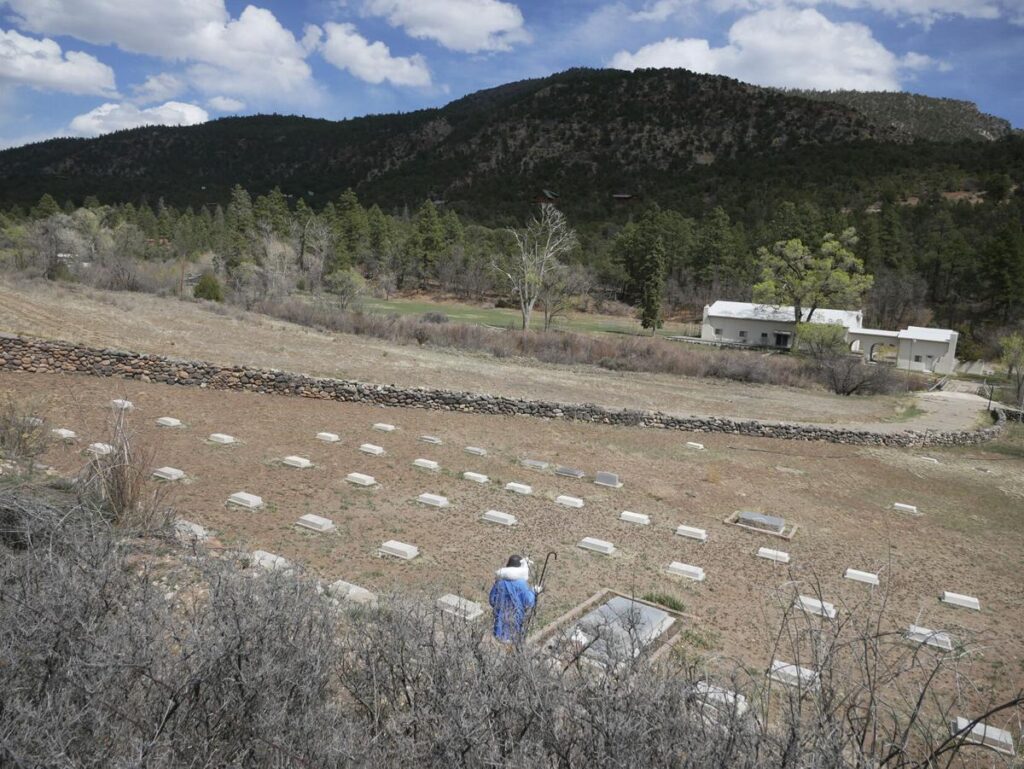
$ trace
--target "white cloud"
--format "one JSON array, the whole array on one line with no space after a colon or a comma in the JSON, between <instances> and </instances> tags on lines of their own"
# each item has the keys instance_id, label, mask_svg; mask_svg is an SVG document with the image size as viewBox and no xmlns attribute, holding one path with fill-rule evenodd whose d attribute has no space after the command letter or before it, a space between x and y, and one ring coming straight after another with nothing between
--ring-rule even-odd
<instances>
[{"instance_id":1,"label":"white cloud","mask_svg":"<svg viewBox=\"0 0 1024 769\"><path fill-rule=\"evenodd\" d=\"M70 128L73 132L89 136L94 136L115 131L149 125L193 125L205 122L209 119L208 113L197 105L173 101L142 110L131 103L105 103L87 113L75 117L70 124Z\"/></svg>"},{"instance_id":2,"label":"white cloud","mask_svg":"<svg viewBox=\"0 0 1024 769\"><path fill-rule=\"evenodd\" d=\"M207 100L207 106L212 109L219 112L237 112L244 109L246 105L244 101L224 96L214 96Z\"/></svg>"},{"instance_id":3,"label":"white cloud","mask_svg":"<svg viewBox=\"0 0 1024 769\"><path fill-rule=\"evenodd\" d=\"M644 22L663 22L685 9L689 9L693 4L693 0L654 0L649 2L640 10L630 14L629 19L633 21Z\"/></svg>"},{"instance_id":4,"label":"white cloud","mask_svg":"<svg viewBox=\"0 0 1024 769\"><path fill-rule=\"evenodd\" d=\"M741 9L750 10L767 7L781 7L787 5L818 6L830 5L850 9L863 9L877 11L895 18L907 18L926 25L945 17L958 17L978 19L996 19L1018 13L1024 4L1019 0L711 0L712 7L720 11Z\"/></svg>"},{"instance_id":5,"label":"white cloud","mask_svg":"<svg viewBox=\"0 0 1024 769\"><path fill-rule=\"evenodd\" d=\"M187 85L177 76L167 73L161 73L149 77L141 84L132 87L136 102L149 103L170 100L184 92Z\"/></svg>"},{"instance_id":6,"label":"white cloud","mask_svg":"<svg viewBox=\"0 0 1024 769\"><path fill-rule=\"evenodd\" d=\"M704 73L721 74L761 85L823 89L898 90L905 73L939 66L929 57L914 53L899 58L876 40L868 27L854 22L834 23L814 9L779 8L761 11L739 18L728 31L728 45L715 48L706 40L669 38L643 47L635 52L621 51L612 58L609 66L628 70L650 67L680 67Z\"/></svg>"},{"instance_id":7,"label":"white cloud","mask_svg":"<svg viewBox=\"0 0 1024 769\"><path fill-rule=\"evenodd\" d=\"M91 55L76 51L63 52L59 44L47 37L41 40L23 35L14 30L6 31L0 29L0 84L23 85L38 89L84 95L116 96L115 78L113 70Z\"/></svg>"},{"instance_id":8,"label":"white cloud","mask_svg":"<svg viewBox=\"0 0 1024 769\"><path fill-rule=\"evenodd\" d=\"M367 14L385 17L392 26L400 27L413 38L434 40L449 49L463 52L498 51L510 50L515 44L529 42L530 36L524 27L524 19L518 5L500 0L365 0L363 9Z\"/></svg>"},{"instance_id":9,"label":"white cloud","mask_svg":"<svg viewBox=\"0 0 1024 769\"><path fill-rule=\"evenodd\" d=\"M418 54L410 57L393 57L387 45L380 42L371 43L359 34L353 25L329 22L325 25L326 39L322 46L322 53L325 59L336 67L347 71L365 81L376 84L388 81L395 85L425 87L431 84L431 76L423 57Z\"/></svg>"}]
</instances>

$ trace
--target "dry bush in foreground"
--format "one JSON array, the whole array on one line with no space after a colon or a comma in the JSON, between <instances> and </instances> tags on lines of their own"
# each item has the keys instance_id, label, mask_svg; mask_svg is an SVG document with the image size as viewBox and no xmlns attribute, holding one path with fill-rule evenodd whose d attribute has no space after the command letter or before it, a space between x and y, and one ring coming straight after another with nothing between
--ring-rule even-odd
<instances>
[{"instance_id":1,"label":"dry bush in foreground","mask_svg":"<svg viewBox=\"0 0 1024 769\"><path fill-rule=\"evenodd\" d=\"M0 460L8 462L21 474L31 475L35 467L36 459L44 453L52 442L50 428L44 419L36 415L46 410L33 403L24 404L5 394L0 401Z\"/></svg>"}]
</instances>

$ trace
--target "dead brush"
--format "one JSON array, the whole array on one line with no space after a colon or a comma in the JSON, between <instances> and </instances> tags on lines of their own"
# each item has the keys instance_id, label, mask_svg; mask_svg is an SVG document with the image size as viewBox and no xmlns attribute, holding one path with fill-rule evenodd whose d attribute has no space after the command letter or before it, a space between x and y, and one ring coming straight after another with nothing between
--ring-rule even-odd
<instances>
[{"instance_id":1,"label":"dead brush","mask_svg":"<svg viewBox=\"0 0 1024 769\"><path fill-rule=\"evenodd\" d=\"M52 441L50 429L46 421L35 415L44 411L36 403L22 403L6 394L0 402L0 459L13 466L16 472L23 475L31 475L35 467L37 458L47 451Z\"/></svg>"}]
</instances>

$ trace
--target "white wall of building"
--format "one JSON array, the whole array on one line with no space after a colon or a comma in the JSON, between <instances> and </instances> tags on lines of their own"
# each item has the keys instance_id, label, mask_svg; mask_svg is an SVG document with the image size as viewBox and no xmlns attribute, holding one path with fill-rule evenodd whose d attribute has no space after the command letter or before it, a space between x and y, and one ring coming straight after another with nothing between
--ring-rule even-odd
<instances>
[{"instance_id":1,"label":"white wall of building","mask_svg":"<svg viewBox=\"0 0 1024 769\"><path fill-rule=\"evenodd\" d=\"M705 316L702 324L701 339L730 344L746 344L752 346L764 346L773 347L778 346L791 347L797 324L792 322L752 319L745 319ZM788 341L782 345L777 345L775 334L786 334Z\"/></svg>"},{"instance_id":2,"label":"white wall of building","mask_svg":"<svg viewBox=\"0 0 1024 769\"><path fill-rule=\"evenodd\" d=\"M908 339L900 339L897 354L897 368L941 374L950 374L955 370L956 362L955 353L958 336L954 331L950 342L928 341Z\"/></svg>"}]
</instances>

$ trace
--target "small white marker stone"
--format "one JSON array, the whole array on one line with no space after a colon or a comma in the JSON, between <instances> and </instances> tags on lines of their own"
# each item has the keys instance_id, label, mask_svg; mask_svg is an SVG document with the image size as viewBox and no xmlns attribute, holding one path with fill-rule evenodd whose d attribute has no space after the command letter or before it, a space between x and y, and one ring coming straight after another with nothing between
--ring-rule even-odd
<instances>
[{"instance_id":1,"label":"small white marker stone","mask_svg":"<svg viewBox=\"0 0 1024 769\"><path fill-rule=\"evenodd\" d=\"M182 426L181 421L175 417L165 417L167 416L156 419L157 426L172 428L177 428Z\"/></svg>"},{"instance_id":2,"label":"small white marker stone","mask_svg":"<svg viewBox=\"0 0 1024 769\"><path fill-rule=\"evenodd\" d=\"M394 557L405 560L411 560L415 558L419 555L419 551L416 546L404 543L394 540L390 540L383 543L378 550L379 555L385 555Z\"/></svg>"},{"instance_id":3,"label":"small white marker stone","mask_svg":"<svg viewBox=\"0 0 1024 769\"><path fill-rule=\"evenodd\" d=\"M1015 755L1014 742L1010 731L988 725L984 722L979 722L963 735L963 742L983 746L1011 756ZM973 719L958 717L950 725L952 734L958 734L965 731Z\"/></svg>"},{"instance_id":4,"label":"small white marker stone","mask_svg":"<svg viewBox=\"0 0 1024 769\"><path fill-rule=\"evenodd\" d=\"M769 673L769 677L776 682L791 686L800 686L812 688L816 688L818 683L818 673L814 670L773 659Z\"/></svg>"},{"instance_id":5,"label":"small white marker stone","mask_svg":"<svg viewBox=\"0 0 1024 769\"><path fill-rule=\"evenodd\" d=\"M940 599L944 603L977 611L980 611L980 602L976 597L945 591L944 591Z\"/></svg>"},{"instance_id":6,"label":"small white marker stone","mask_svg":"<svg viewBox=\"0 0 1024 769\"><path fill-rule=\"evenodd\" d=\"M254 565L269 570L281 570L289 568L291 564L285 558L267 551L259 550L254 550L251 555L251 560Z\"/></svg>"},{"instance_id":7,"label":"small white marker stone","mask_svg":"<svg viewBox=\"0 0 1024 769\"><path fill-rule=\"evenodd\" d=\"M183 542L200 541L206 541L209 537L209 532L203 527L198 524L186 520L180 519L173 524L175 537Z\"/></svg>"},{"instance_id":8,"label":"small white marker stone","mask_svg":"<svg viewBox=\"0 0 1024 769\"><path fill-rule=\"evenodd\" d=\"M934 647L946 651L952 651L953 644L951 639L947 632L941 632L918 626L911 624L905 634L905 638L909 641Z\"/></svg>"},{"instance_id":9,"label":"small white marker stone","mask_svg":"<svg viewBox=\"0 0 1024 769\"><path fill-rule=\"evenodd\" d=\"M412 463L414 466L419 468L434 472L438 472L440 470L440 466L437 461L423 458L417 458Z\"/></svg>"},{"instance_id":10,"label":"small white marker stone","mask_svg":"<svg viewBox=\"0 0 1024 769\"><path fill-rule=\"evenodd\" d=\"M298 526L322 533L333 531L336 525L329 519L313 514L305 514L297 522Z\"/></svg>"},{"instance_id":11,"label":"small white marker stone","mask_svg":"<svg viewBox=\"0 0 1024 769\"><path fill-rule=\"evenodd\" d=\"M337 434L329 432L318 432L316 435L316 439L327 443L332 443L339 442L341 438Z\"/></svg>"},{"instance_id":12,"label":"small white marker stone","mask_svg":"<svg viewBox=\"0 0 1024 769\"><path fill-rule=\"evenodd\" d=\"M441 508L449 506L449 500L445 497L440 495L428 493L424 493L417 496L417 501L421 503L429 506Z\"/></svg>"},{"instance_id":13,"label":"small white marker stone","mask_svg":"<svg viewBox=\"0 0 1024 769\"><path fill-rule=\"evenodd\" d=\"M479 447L471 446L467 446L463 449L466 453L478 456L487 456L487 450L483 448Z\"/></svg>"},{"instance_id":14,"label":"small white marker stone","mask_svg":"<svg viewBox=\"0 0 1024 769\"><path fill-rule=\"evenodd\" d=\"M182 470L171 467L162 467L153 471L152 475L157 478L169 481L176 481L184 478L185 474Z\"/></svg>"},{"instance_id":15,"label":"small white marker stone","mask_svg":"<svg viewBox=\"0 0 1024 769\"><path fill-rule=\"evenodd\" d=\"M592 537L586 537L579 542L577 546L581 548L599 553L605 555L610 555L615 552L615 548L612 543Z\"/></svg>"},{"instance_id":16,"label":"small white marker stone","mask_svg":"<svg viewBox=\"0 0 1024 769\"><path fill-rule=\"evenodd\" d=\"M757 552L758 557L774 561L779 563L788 564L790 561L790 557L787 552L761 547Z\"/></svg>"},{"instance_id":17,"label":"small white marker stone","mask_svg":"<svg viewBox=\"0 0 1024 769\"><path fill-rule=\"evenodd\" d=\"M481 520L491 523L507 526L515 526L518 521L513 515L495 510L487 510L482 516Z\"/></svg>"},{"instance_id":18,"label":"small white marker stone","mask_svg":"<svg viewBox=\"0 0 1024 769\"><path fill-rule=\"evenodd\" d=\"M386 423L376 423L372 426L374 430L382 432L392 432L397 429L395 425Z\"/></svg>"},{"instance_id":19,"label":"small white marker stone","mask_svg":"<svg viewBox=\"0 0 1024 769\"><path fill-rule=\"evenodd\" d=\"M510 482L505 485L505 490L520 494L527 495L532 494L532 487L526 484L515 482Z\"/></svg>"},{"instance_id":20,"label":"small white marker stone","mask_svg":"<svg viewBox=\"0 0 1024 769\"><path fill-rule=\"evenodd\" d=\"M469 471L463 472L463 479L481 484L485 484L489 483L489 477L483 474Z\"/></svg>"},{"instance_id":21,"label":"small white marker stone","mask_svg":"<svg viewBox=\"0 0 1024 769\"><path fill-rule=\"evenodd\" d=\"M90 444L87 448L86 451L96 456L103 456L108 455L113 452L113 447L108 444L100 442Z\"/></svg>"},{"instance_id":22,"label":"small white marker stone","mask_svg":"<svg viewBox=\"0 0 1024 769\"><path fill-rule=\"evenodd\" d=\"M368 487L376 485L376 480L372 476L360 473L351 473L346 476L347 482L360 486Z\"/></svg>"},{"instance_id":23,"label":"small white marker stone","mask_svg":"<svg viewBox=\"0 0 1024 769\"><path fill-rule=\"evenodd\" d=\"M648 515L627 511L620 512L619 520L632 524L643 525L650 525L650 519Z\"/></svg>"},{"instance_id":24,"label":"small white marker stone","mask_svg":"<svg viewBox=\"0 0 1024 769\"><path fill-rule=\"evenodd\" d=\"M230 445L236 443L236 439L231 435L220 433L211 433L208 438L210 442L222 445Z\"/></svg>"},{"instance_id":25,"label":"small white marker stone","mask_svg":"<svg viewBox=\"0 0 1024 769\"><path fill-rule=\"evenodd\" d=\"M528 459L523 459L519 462L523 467L539 471L544 471L550 466L548 462L540 460Z\"/></svg>"},{"instance_id":26,"label":"small white marker stone","mask_svg":"<svg viewBox=\"0 0 1024 769\"><path fill-rule=\"evenodd\" d=\"M308 469L313 467L312 462L307 458L292 455L284 457L282 461L283 464L292 467L300 469Z\"/></svg>"},{"instance_id":27,"label":"small white marker stone","mask_svg":"<svg viewBox=\"0 0 1024 769\"><path fill-rule=\"evenodd\" d=\"M806 613L811 614L829 619L834 619L837 615L834 605L809 596L799 595L794 602L794 608L800 609Z\"/></svg>"},{"instance_id":28,"label":"small white marker stone","mask_svg":"<svg viewBox=\"0 0 1024 769\"><path fill-rule=\"evenodd\" d=\"M131 401L123 399L115 399L111 401L111 407L116 410L125 411L130 411L134 409L134 405Z\"/></svg>"},{"instance_id":29,"label":"small white marker stone","mask_svg":"<svg viewBox=\"0 0 1024 769\"><path fill-rule=\"evenodd\" d=\"M622 487L623 485L617 474L608 472L601 471L601 472L596 473L594 484L617 489Z\"/></svg>"},{"instance_id":30,"label":"small white marker stone","mask_svg":"<svg viewBox=\"0 0 1024 769\"><path fill-rule=\"evenodd\" d=\"M897 502L893 504L894 509L903 512L914 514L918 514L918 508L914 505L902 503Z\"/></svg>"},{"instance_id":31,"label":"small white marker stone","mask_svg":"<svg viewBox=\"0 0 1024 769\"><path fill-rule=\"evenodd\" d=\"M243 507L249 509L257 509L263 506L263 502L262 498L256 495L245 492L237 492L230 495L227 502L230 504Z\"/></svg>"},{"instance_id":32,"label":"small white marker stone","mask_svg":"<svg viewBox=\"0 0 1024 769\"><path fill-rule=\"evenodd\" d=\"M555 500L556 504L563 506L574 508L584 508L584 501L583 499L566 495L560 495Z\"/></svg>"},{"instance_id":33,"label":"small white marker stone","mask_svg":"<svg viewBox=\"0 0 1024 769\"><path fill-rule=\"evenodd\" d=\"M675 534L684 537L696 540L702 542L707 542L708 538L706 530L700 528L683 525L679 525L675 530Z\"/></svg>"},{"instance_id":34,"label":"small white marker stone","mask_svg":"<svg viewBox=\"0 0 1024 769\"><path fill-rule=\"evenodd\" d=\"M738 716L742 716L748 709L747 699L742 694L702 681L695 685L696 691L704 696L706 703L715 710L723 710L728 714L734 713Z\"/></svg>"},{"instance_id":35,"label":"small white marker stone","mask_svg":"<svg viewBox=\"0 0 1024 769\"><path fill-rule=\"evenodd\" d=\"M50 432L60 440L69 441L73 440L77 438L77 434L72 430L64 428L55 428Z\"/></svg>"},{"instance_id":36,"label":"small white marker stone","mask_svg":"<svg viewBox=\"0 0 1024 769\"><path fill-rule=\"evenodd\" d=\"M327 590L328 594L334 598L360 604L371 604L376 603L377 598L375 594L364 588L349 582L342 580L338 580L328 585Z\"/></svg>"},{"instance_id":37,"label":"small white marker stone","mask_svg":"<svg viewBox=\"0 0 1024 769\"><path fill-rule=\"evenodd\" d=\"M418 441L434 445L442 445L442 441L439 437L430 435L422 435L418 437Z\"/></svg>"},{"instance_id":38,"label":"small white marker stone","mask_svg":"<svg viewBox=\"0 0 1024 769\"><path fill-rule=\"evenodd\" d=\"M483 613L483 609L480 604L452 594L446 594L437 600L437 607L444 612L468 621L472 621L480 617Z\"/></svg>"},{"instance_id":39,"label":"small white marker stone","mask_svg":"<svg viewBox=\"0 0 1024 769\"><path fill-rule=\"evenodd\" d=\"M687 442L686 445L689 448L695 450L704 450L705 448L704 444L696 442Z\"/></svg>"},{"instance_id":40,"label":"small white marker stone","mask_svg":"<svg viewBox=\"0 0 1024 769\"><path fill-rule=\"evenodd\" d=\"M359 450L360 452L376 456L384 455L385 452L383 448L377 445L367 443L360 445Z\"/></svg>"},{"instance_id":41,"label":"small white marker stone","mask_svg":"<svg viewBox=\"0 0 1024 769\"><path fill-rule=\"evenodd\" d=\"M669 573L689 579L701 582L705 580L705 573L703 568L674 561L666 568Z\"/></svg>"},{"instance_id":42,"label":"small white marker stone","mask_svg":"<svg viewBox=\"0 0 1024 769\"><path fill-rule=\"evenodd\" d=\"M844 578L850 580L859 582L875 586L879 585L879 578L877 574L856 570L857 569L848 568L844 574Z\"/></svg>"}]
</instances>

